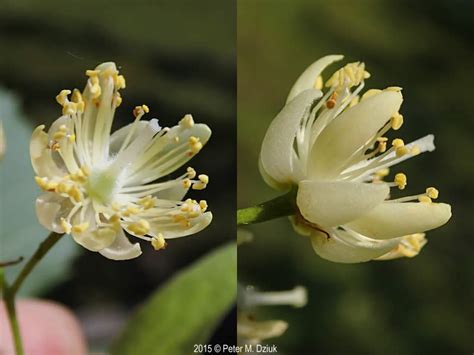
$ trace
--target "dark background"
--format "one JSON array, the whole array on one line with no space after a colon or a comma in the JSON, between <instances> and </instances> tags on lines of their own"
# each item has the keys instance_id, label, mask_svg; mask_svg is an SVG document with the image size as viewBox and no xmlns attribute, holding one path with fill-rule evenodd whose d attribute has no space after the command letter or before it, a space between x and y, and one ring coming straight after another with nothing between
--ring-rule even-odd
<instances>
[{"instance_id":1,"label":"dark background","mask_svg":"<svg viewBox=\"0 0 474 355\"><path fill-rule=\"evenodd\" d=\"M114 127L118 128L133 121L132 108L145 102L152 110L147 118L158 117L162 126L174 126L185 113L192 113L196 122L207 123L213 131L210 141L192 162L193 167L210 175L210 186L203 192L191 191L194 199L206 199L214 216L213 224L197 235L171 241L165 251L155 252L147 245L142 245L143 256L131 261L114 263L95 253L82 249L79 257L74 261L71 273L67 280L40 296L68 305L81 319L92 349L102 349L117 335L132 310L173 274L219 245L235 238L235 139L236 74L235 51L235 1L206 0L197 2L191 0L169 1L86 1L21 1L3 1L0 6L0 84L13 91L22 99L22 109L35 125L52 123L60 114L60 107L55 101L55 97L62 88L83 88L86 82L85 71L104 61L116 61L127 82L127 88L122 91L123 103L117 111ZM218 330L214 341L235 342L235 315L231 312ZM15 140L8 136L9 143Z\"/></svg>"},{"instance_id":2,"label":"dark background","mask_svg":"<svg viewBox=\"0 0 474 355\"><path fill-rule=\"evenodd\" d=\"M300 284L308 288L309 302L305 308L273 307L258 310L257 319L282 319L289 322L289 328L282 337L267 342L277 344L280 354L401 354L410 355L433 354L471 354L474 350L473 332L474 328L474 240L472 231L474 166L472 157L474 57L474 2L467 0L448 1L368 0L359 1L271 0L239 0L238 8L238 207L244 207L273 198L277 193L265 185L258 172L257 164L261 141L270 122L282 107L293 82L310 63L327 54L345 54L344 63L359 60L364 61L372 77L366 81L366 88L382 88L394 85L403 87L404 102L401 110L406 122L397 134L407 142L430 133L435 133L436 150L399 165L394 171L404 171L408 177L407 195L421 193L429 185L440 189L440 201L452 204L453 217L445 227L427 233L428 243L417 258L349 265L337 264L320 259L313 251L307 240L293 232L289 222L283 218L252 227L255 241L239 247L239 281L245 285L254 285L263 290L284 290ZM323 75L326 79L339 67L336 63Z\"/></svg>"}]
</instances>

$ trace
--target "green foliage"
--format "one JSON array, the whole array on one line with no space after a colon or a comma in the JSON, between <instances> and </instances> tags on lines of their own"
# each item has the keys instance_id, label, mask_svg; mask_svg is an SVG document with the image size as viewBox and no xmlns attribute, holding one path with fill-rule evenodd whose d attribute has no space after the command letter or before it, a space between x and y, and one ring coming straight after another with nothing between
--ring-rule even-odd
<instances>
[{"instance_id":1,"label":"green foliage","mask_svg":"<svg viewBox=\"0 0 474 355\"><path fill-rule=\"evenodd\" d=\"M193 352L193 344L203 344L207 342L216 327L235 302L236 296L236 267L237 257L235 243L218 248L176 275L155 293L137 312L130 322L122 335L114 345L112 353L121 355L144 354L150 355L157 354L189 354Z\"/></svg>"},{"instance_id":2,"label":"green foliage","mask_svg":"<svg viewBox=\"0 0 474 355\"><path fill-rule=\"evenodd\" d=\"M35 199L40 192L34 182L34 173L31 167L29 155L29 144L32 128L19 110L19 100L12 94L0 88L0 118L3 122L7 144L6 155L0 163L0 224L1 228L0 239L0 261L14 260L21 256L26 259L30 257L43 239L50 233L38 223L35 213ZM66 277L70 266L77 251L76 244L65 237L58 244L51 253L46 256L37 267L22 288L20 294L24 296L39 295ZM18 265L6 268L7 279L11 281L25 262L24 261Z\"/></svg>"}]
</instances>

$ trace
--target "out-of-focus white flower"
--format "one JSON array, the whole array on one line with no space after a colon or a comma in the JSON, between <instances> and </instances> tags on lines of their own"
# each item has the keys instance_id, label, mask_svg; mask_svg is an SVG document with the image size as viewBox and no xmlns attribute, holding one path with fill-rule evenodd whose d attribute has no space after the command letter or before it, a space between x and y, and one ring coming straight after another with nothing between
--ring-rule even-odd
<instances>
[{"instance_id":1,"label":"out-of-focus white flower","mask_svg":"<svg viewBox=\"0 0 474 355\"><path fill-rule=\"evenodd\" d=\"M139 243L132 244L125 235L123 229L135 237L148 241L158 251L166 246L165 239L181 237L199 232L211 222L212 214L206 211L207 201L183 200L189 188L200 190L205 188L209 180L207 175L199 175L190 166L185 173L173 180L166 180L167 176L179 168L199 152L212 133L207 125L195 124L191 115L187 115L173 128L160 128L158 120L142 121L142 116L150 111L146 105L138 106L133 110L134 122L111 134L115 111L122 101L119 90L125 88L125 79L118 71L114 63L109 62L87 71L88 80L83 92L62 90L55 99L62 107L62 114L45 133L43 124L33 132L30 147L31 162L37 175L35 180L44 192L36 201L37 216L41 224L49 230L59 233L70 233L76 242L92 251L97 251L109 259L120 260L135 258L142 253Z\"/></svg>"},{"instance_id":2,"label":"out-of-focus white flower","mask_svg":"<svg viewBox=\"0 0 474 355\"><path fill-rule=\"evenodd\" d=\"M238 296L239 313L237 327L238 340L239 344L258 344L267 339L281 336L285 332L288 327L288 323L284 321L280 320L257 321L253 316L251 312L255 308L263 306L272 306L287 305L299 308L305 306L307 302L307 292L305 287L298 286L291 290L285 291L280 291L264 292L257 290L251 286L246 287L239 287Z\"/></svg>"},{"instance_id":3,"label":"out-of-focus white flower","mask_svg":"<svg viewBox=\"0 0 474 355\"><path fill-rule=\"evenodd\" d=\"M388 168L422 152L435 150L433 135L428 135L409 144L398 138L389 143L385 135L390 129L398 131L404 120L399 111L402 102L401 87L389 87L384 90L368 90L360 97L366 79L370 76L362 62L350 63L337 71L325 82L326 92L322 92L324 82L320 74L328 65L343 58L340 54L321 58L306 69L296 82L290 92L285 106L269 126L262 145L259 164L262 175L269 185L279 190L298 188L296 201L299 212L292 219L295 229L300 233L311 237L313 248L321 257L338 262L362 262L378 258L383 259L404 256L414 256L426 242L411 243L415 240L411 235L441 226L451 218L451 205L431 202L439 195L435 188L427 188L425 193L389 200L390 188L404 189L407 182L406 174L397 173L392 182L384 182L382 178L389 174Z\"/></svg>"},{"instance_id":4,"label":"out-of-focus white flower","mask_svg":"<svg viewBox=\"0 0 474 355\"><path fill-rule=\"evenodd\" d=\"M4 157L6 149L6 141L3 126L2 121L0 121L0 160Z\"/></svg>"}]
</instances>

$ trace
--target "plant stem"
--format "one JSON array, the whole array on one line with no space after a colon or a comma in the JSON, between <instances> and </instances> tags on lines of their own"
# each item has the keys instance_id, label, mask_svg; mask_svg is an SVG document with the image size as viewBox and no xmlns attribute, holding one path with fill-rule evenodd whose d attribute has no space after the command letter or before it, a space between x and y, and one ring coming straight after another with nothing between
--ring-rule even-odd
<instances>
[{"instance_id":1,"label":"plant stem","mask_svg":"<svg viewBox=\"0 0 474 355\"><path fill-rule=\"evenodd\" d=\"M24 266L10 287L4 277L3 270L0 270L0 286L2 286L2 291L12 333L15 350L16 355L24 355L21 337L15 306L15 298L16 294L27 277L38 263L59 240L64 235L52 232L39 246L33 255Z\"/></svg>"},{"instance_id":2,"label":"plant stem","mask_svg":"<svg viewBox=\"0 0 474 355\"><path fill-rule=\"evenodd\" d=\"M281 217L286 216L295 215L297 208L295 202L295 191L293 190L286 194L258 205L246 208L240 209L237 212L237 225L245 225L258 223Z\"/></svg>"}]
</instances>

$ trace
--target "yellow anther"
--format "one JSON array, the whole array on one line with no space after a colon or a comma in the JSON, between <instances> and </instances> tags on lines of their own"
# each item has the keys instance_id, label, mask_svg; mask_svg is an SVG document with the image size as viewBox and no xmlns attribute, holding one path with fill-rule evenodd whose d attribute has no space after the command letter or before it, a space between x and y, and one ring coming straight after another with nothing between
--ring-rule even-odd
<instances>
[{"instance_id":1,"label":"yellow anther","mask_svg":"<svg viewBox=\"0 0 474 355\"><path fill-rule=\"evenodd\" d=\"M432 187L428 187L426 190L426 194L429 198L433 199L437 199L439 195L439 191L436 188Z\"/></svg>"},{"instance_id":2,"label":"yellow anther","mask_svg":"<svg viewBox=\"0 0 474 355\"><path fill-rule=\"evenodd\" d=\"M386 151L387 143L386 141L380 140L382 141L378 141L378 145L377 148L378 152L382 153Z\"/></svg>"},{"instance_id":3,"label":"yellow anther","mask_svg":"<svg viewBox=\"0 0 474 355\"><path fill-rule=\"evenodd\" d=\"M193 179L196 177L196 172L194 168L190 167L188 167L187 170L187 174L188 178Z\"/></svg>"},{"instance_id":4,"label":"yellow anther","mask_svg":"<svg viewBox=\"0 0 474 355\"><path fill-rule=\"evenodd\" d=\"M391 128L394 130L398 130L402 125L404 120L403 119L403 115L397 112L391 118Z\"/></svg>"},{"instance_id":5,"label":"yellow anther","mask_svg":"<svg viewBox=\"0 0 474 355\"><path fill-rule=\"evenodd\" d=\"M202 183L207 184L209 183L209 178L208 176L204 174L200 174L198 177L198 178Z\"/></svg>"},{"instance_id":6,"label":"yellow anther","mask_svg":"<svg viewBox=\"0 0 474 355\"><path fill-rule=\"evenodd\" d=\"M88 81L88 85L90 93L93 99L97 99L100 97L101 93L101 88L99 84L99 80L97 76L91 76Z\"/></svg>"},{"instance_id":7,"label":"yellow anther","mask_svg":"<svg viewBox=\"0 0 474 355\"><path fill-rule=\"evenodd\" d=\"M80 202L82 199L82 194L81 192L77 186L72 186L68 193L69 196L76 202Z\"/></svg>"},{"instance_id":8,"label":"yellow anther","mask_svg":"<svg viewBox=\"0 0 474 355\"><path fill-rule=\"evenodd\" d=\"M404 141L401 139L397 138L392 141L392 146L396 148L404 147Z\"/></svg>"},{"instance_id":9,"label":"yellow anther","mask_svg":"<svg viewBox=\"0 0 474 355\"><path fill-rule=\"evenodd\" d=\"M79 103L83 102L82 94L81 93L78 89L74 89L72 93L71 100L71 101L75 103Z\"/></svg>"},{"instance_id":10,"label":"yellow anther","mask_svg":"<svg viewBox=\"0 0 474 355\"><path fill-rule=\"evenodd\" d=\"M61 226L66 234L67 234L71 233L72 227L72 225L67 221L63 218L61 218Z\"/></svg>"},{"instance_id":11,"label":"yellow anther","mask_svg":"<svg viewBox=\"0 0 474 355\"><path fill-rule=\"evenodd\" d=\"M431 203L432 201L430 197L425 195L422 195L418 197L419 202L426 203Z\"/></svg>"},{"instance_id":12,"label":"yellow anther","mask_svg":"<svg viewBox=\"0 0 474 355\"><path fill-rule=\"evenodd\" d=\"M176 136L172 139L176 142L174 143L179 143L180 139L180 137L178 136Z\"/></svg>"},{"instance_id":13,"label":"yellow anther","mask_svg":"<svg viewBox=\"0 0 474 355\"><path fill-rule=\"evenodd\" d=\"M194 144L198 142L199 142L199 138L194 136L190 136L188 141L189 141L190 144Z\"/></svg>"},{"instance_id":14,"label":"yellow anther","mask_svg":"<svg viewBox=\"0 0 474 355\"><path fill-rule=\"evenodd\" d=\"M319 75L315 80L314 84L314 88L320 90L323 88L323 79L321 75Z\"/></svg>"},{"instance_id":15,"label":"yellow anther","mask_svg":"<svg viewBox=\"0 0 474 355\"><path fill-rule=\"evenodd\" d=\"M412 147L411 154L415 156L416 155L420 154L421 152L420 148L416 145L415 145Z\"/></svg>"},{"instance_id":16,"label":"yellow anther","mask_svg":"<svg viewBox=\"0 0 474 355\"><path fill-rule=\"evenodd\" d=\"M114 76L114 85L116 90L122 89L126 87L126 83L125 79L123 75L118 75L118 73L115 73Z\"/></svg>"},{"instance_id":17,"label":"yellow anther","mask_svg":"<svg viewBox=\"0 0 474 355\"><path fill-rule=\"evenodd\" d=\"M144 105L140 105L142 106L136 106L133 111L133 114L136 118L140 116L143 116L144 114L149 112L149 110L148 106Z\"/></svg>"},{"instance_id":18,"label":"yellow anther","mask_svg":"<svg viewBox=\"0 0 474 355\"><path fill-rule=\"evenodd\" d=\"M153 248L157 251L166 248L167 244L164 238L162 233L158 233L157 236L154 236L151 241L151 244Z\"/></svg>"},{"instance_id":19,"label":"yellow anther","mask_svg":"<svg viewBox=\"0 0 474 355\"><path fill-rule=\"evenodd\" d=\"M96 76L100 74L100 70L86 70L86 76L91 77L92 77Z\"/></svg>"},{"instance_id":20,"label":"yellow anther","mask_svg":"<svg viewBox=\"0 0 474 355\"><path fill-rule=\"evenodd\" d=\"M382 92L382 90L378 89L369 89L362 95L361 100L362 101L378 94Z\"/></svg>"},{"instance_id":21,"label":"yellow anther","mask_svg":"<svg viewBox=\"0 0 474 355\"><path fill-rule=\"evenodd\" d=\"M382 178L388 175L389 173L389 168L384 168L382 169L381 169L375 172L375 175L380 178Z\"/></svg>"},{"instance_id":22,"label":"yellow anther","mask_svg":"<svg viewBox=\"0 0 474 355\"><path fill-rule=\"evenodd\" d=\"M140 208L137 207L133 205L129 204L123 213L123 214L125 217L129 217L129 216L138 214L140 212Z\"/></svg>"},{"instance_id":23,"label":"yellow anther","mask_svg":"<svg viewBox=\"0 0 474 355\"><path fill-rule=\"evenodd\" d=\"M405 189L405 188L407 184L407 178L405 174L401 173L398 173L395 175L394 182L399 189L401 190Z\"/></svg>"},{"instance_id":24,"label":"yellow anther","mask_svg":"<svg viewBox=\"0 0 474 355\"><path fill-rule=\"evenodd\" d=\"M207 201L205 200L201 200L200 202L199 200L199 205L201 209L201 212L205 212L207 210L208 206Z\"/></svg>"},{"instance_id":25,"label":"yellow anther","mask_svg":"<svg viewBox=\"0 0 474 355\"><path fill-rule=\"evenodd\" d=\"M122 102L122 98L120 94L121 93L116 92L114 95L114 99L113 100L115 107L119 107L120 106Z\"/></svg>"},{"instance_id":26,"label":"yellow anther","mask_svg":"<svg viewBox=\"0 0 474 355\"><path fill-rule=\"evenodd\" d=\"M148 221L141 218L138 222L132 223L128 225L128 230L133 233L137 235L145 235L149 233L150 229L150 225Z\"/></svg>"},{"instance_id":27,"label":"yellow anther","mask_svg":"<svg viewBox=\"0 0 474 355\"><path fill-rule=\"evenodd\" d=\"M186 188L190 188L192 183L191 184L191 180L187 178L183 180L183 187Z\"/></svg>"},{"instance_id":28,"label":"yellow anther","mask_svg":"<svg viewBox=\"0 0 474 355\"><path fill-rule=\"evenodd\" d=\"M143 198L138 201L138 204L142 206L146 209L149 209L155 207L156 203L156 198L155 198L150 195Z\"/></svg>"},{"instance_id":29,"label":"yellow anther","mask_svg":"<svg viewBox=\"0 0 474 355\"><path fill-rule=\"evenodd\" d=\"M47 185L48 183L48 179L45 177L34 176L36 177L34 178L37 185L42 189L46 190Z\"/></svg>"},{"instance_id":30,"label":"yellow anther","mask_svg":"<svg viewBox=\"0 0 474 355\"><path fill-rule=\"evenodd\" d=\"M190 128L194 125L194 121L192 116L191 114L187 114L179 121L179 125L184 128Z\"/></svg>"},{"instance_id":31,"label":"yellow anther","mask_svg":"<svg viewBox=\"0 0 474 355\"><path fill-rule=\"evenodd\" d=\"M72 185L62 182L60 182L57 187L56 191L59 193L62 193L69 194L70 191L72 187Z\"/></svg>"},{"instance_id":32,"label":"yellow anther","mask_svg":"<svg viewBox=\"0 0 474 355\"><path fill-rule=\"evenodd\" d=\"M63 106L68 100L67 96L72 93L71 92L70 90L63 89L65 90L61 90L59 94L56 96L56 100L59 104Z\"/></svg>"},{"instance_id":33,"label":"yellow anther","mask_svg":"<svg viewBox=\"0 0 474 355\"><path fill-rule=\"evenodd\" d=\"M53 181L49 181L51 182L48 182L45 189L48 191L52 191L50 192L56 191L57 187L58 187L58 183Z\"/></svg>"},{"instance_id":34,"label":"yellow anther","mask_svg":"<svg viewBox=\"0 0 474 355\"><path fill-rule=\"evenodd\" d=\"M396 155L397 157L401 157L409 153L409 151L407 147L405 146L400 147L396 148Z\"/></svg>"},{"instance_id":35,"label":"yellow anther","mask_svg":"<svg viewBox=\"0 0 474 355\"><path fill-rule=\"evenodd\" d=\"M122 206L119 202L115 201L113 202L112 202L111 206L114 211L117 212L121 211L122 207Z\"/></svg>"},{"instance_id":36,"label":"yellow anther","mask_svg":"<svg viewBox=\"0 0 474 355\"><path fill-rule=\"evenodd\" d=\"M193 184L192 187L193 190L202 190L206 188L207 186L207 184L201 182L197 182Z\"/></svg>"},{"instance_id":37,"label":"yellow anther","mask_svg":"<svg viewBox=\"0 0 474 355\"><path fill-rule=\"evenodd\" d=\"M63 105L62 114L65 115L72 115L76 113L77 111L77 104L72 102L67 102Z\"/></svg>"},{"instance_id":38,"label":"yellow anther","mask_svg":"<svg viewBox=\"0 0 474 355\"><path fill-rule=\"evenodd\" d=\"M82 233L89 229L89 223L87 222L79 224L77 224L72 226L72 232L77 233Z\"/></svg>"},{"instance_id":39,"label":"yellow anther","mask_svg":"<svg viewBox=\"0 0 474 355\"><path fill-rule=\"evenodd\" d=\"M68 140L70 143L74 143L76 139L76 135L75 134L72 134L68 135Z\"/></svg>"}]
</instances>

